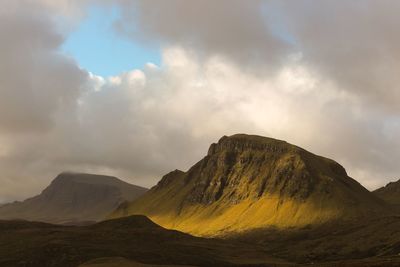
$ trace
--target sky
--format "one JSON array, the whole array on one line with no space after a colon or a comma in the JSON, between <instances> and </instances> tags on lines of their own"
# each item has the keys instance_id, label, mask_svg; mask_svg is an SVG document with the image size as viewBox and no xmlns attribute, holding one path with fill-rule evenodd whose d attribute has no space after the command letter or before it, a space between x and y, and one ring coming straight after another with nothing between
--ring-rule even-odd
<instances>
[{"instance_id":1,"label":"sky","mask_svg":"<svg viewBox=\"0 0 400 267\"><path fill-rule=\"evenodd\" d=\"M160 64L161 56L158 42L147 45L132 41L115 32L113 28L113 23L118 20L121 12L117 6L94 6L88 6L85 16L67 37L61 48L62 52L77 60L79 66L97 75L104 77L114 76L130 70L143 68L145 64L151 62L155 64Z\"/></svg>"},{"instance_id":2,"label":"sky","mask_svg":"<svg viewBox=\"0 0 400 267\"><path fill-rule=\"evenodd\" d=\"M256 134L285 140L320 155L335 159L347 169L349 175L371 190L399 178L400 135L400 37L399 1L339 0L258 0L248 1L236 0L204 1L171 0L167 1L145 0L4 0L0 14L0 182L0 202L20 200L38 193L60 172L67 171L99 173L117 176L131 183L151 187L165 174L174 169L186 170L205 155L210 145L224 135L239 133Z\"/></svg>"}]
</instances>

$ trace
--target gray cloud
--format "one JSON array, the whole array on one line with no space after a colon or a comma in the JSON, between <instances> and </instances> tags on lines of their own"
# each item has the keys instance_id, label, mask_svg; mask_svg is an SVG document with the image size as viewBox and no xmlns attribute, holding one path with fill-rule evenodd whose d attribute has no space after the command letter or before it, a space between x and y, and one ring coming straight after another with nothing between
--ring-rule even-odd
<instances>
[{"instance_id":1,"label":"gray cloud","mask_svg":"<svg viewBox=\"0 0 400 267\"><path fill-rule=\"evenodd\" d=\"M0 34L1 38L0 47L0 151L1 181L3 185L0 190L1 198L9 199L17 197L37 188L34 181L41 174L33 173L29 178L30 165L41 160L40 153L43 147L37 146L30 152L28 148L34 144L35 136L44 136L56 125L56 113L76 110L76 99L80 96L84 84L87 80L87 73L79 68L74 61L59 53L58 49L64 41L64 37L57 29L56 22L39 1L6 1L2 3L2 11L0 11ZM19 149L24 152L14 157Z\"/></svg>"},{"instance_id":2,"label":"gray cloud","mask_svg":"<svg viewBox=\"0 0 400 267\"><path fill-rule=\"evenodd\" d=\"M323 74L326 78L336 82L341 89L349 91L366 100L366 105L378 105L383 109L393 109L394 112L399 113L400 91L398 85L400 81L399 69L400 55L398 49L400 45L400 22L396 11L400 8L400 2L387 0L381 1L364 0L360 1L331 1L327 0L317 1L305 0L301 1L280 1L276 8L282 10L286 27L295 40L298 49L303 54L305 63L309 64Z\"/></svg>"},{"instance_id":3,"label":"gray cloud","mask_svg":"<svg viewBox=\"0 0 400 267\"><path fill-rule=\"evenodd\" d=\"M200 56L223 56L230 60L241 63L243 68L252 67L262 68L265 76L265 70L272 69L271 67L284 62L286 54L290 46L281 39L272 22L264 14L266 9L265 0L254 0L250 2L238 0L226 0L214 1L210 0L200 1L173 0L167 1L150 0L146 1L128 1L120 0L119 3L123 5L121 22L116 23L116 28L122 33L136 40L143 41L150 45L156 40L165 45L179 44L192 49Z\"/></svg>"},{"instance_id":4,"label":"gray cloud","mask_svg":"<svg viewBox=\"0 0 400 267\"><path fill-rule=\"evenodd\" d=\"M163 1L121 1L123 13L122 21L118 23L119 30L134 39L151 43L158 40L171 44L179 44L193 49L201 56L204 52L207 56L222 55L238 63L243 70L250 68L249 73L258 73L261 68L265 77L265 68L274 69L279 68L292 54L299 53L303 55L304 64L308 64L326 78L337 83L341 89L355 93L369 104L380 105L382 109L390 108L399 112L400 89L398 91L399 77L399 20L396 12L400 4L390 0L380 1L367 0L350 2L326 0L316 2L311 0L289 1L233 1L229 0L217 1L187 1L183 0Z\"/></svg>"},{"instance_id":5,"label":"gray cloud","mask_svg":"<svg viewBox=\"0 0 400 267\"><path fill-rule=\"evenodd\" d=\"M119 25L121 31L135 40L143 40L149 42L156 40L164 41L168 44L178 44L188 49L195 50L195 55L208 58L218 55L223 55L248 74L257 73L266 66L278 71L283 67L279 63L289 64L291 58L296 57L300 58L299 63L310 71L316 80L324 81L323 86L333 86L337 95L347 95L352 101L343 102L335 100L330 104L325 104L320 107L325 118L314 121L312 114L305 114L304 119L320 125L335 124L341 127L331 127L331 132L326 133L332 140L325 144L320 144L326 148L321 152L328 153L332 151L334 155L358 166L358 173L373 173L372 168L379 169L379 174L368 180L381 180L400 172L392 158L399 155L396 139L388 138L388 132L396 132L400 114L399 105L400 98L399 81L399 21L396 11L399 4L392 1L377 1L367 0L350 2L325 0L316 2L311 0L291 1L201 1L177 1L166 2L148 1L122 1L124 15ZM318 96L308 95L310 99L321 101ZM334 141L334 137L340 137L341 145ZM313 93L320 94L325 90L321 88ZM308 103L318 107L322 103ZM301 98L300 102L310 102ZM389 157L384 151L390 151ZM273 61L268 55L273 55ZM317 110L310 112L322 112Z\"/></svg>"},{"instance_id":6,"label":"gray cloud","mask_svg":"<svg viewBox=\"0 0 400 267\"><path fill-rule=\"evenodd\" d=\"M9 11L0 14L0 56L1 60L0 69L0 131L20 131L41 130L49 127L53 120L52 115L59 107L71 105L80 93L80 87L86 78L86 72L80 70L73 61L58 53L57 49L63 43L63 36L56 32L52 22L40 13L37 6L27 4L24 9L10 6Z\"/></svg>"}]
</instances>

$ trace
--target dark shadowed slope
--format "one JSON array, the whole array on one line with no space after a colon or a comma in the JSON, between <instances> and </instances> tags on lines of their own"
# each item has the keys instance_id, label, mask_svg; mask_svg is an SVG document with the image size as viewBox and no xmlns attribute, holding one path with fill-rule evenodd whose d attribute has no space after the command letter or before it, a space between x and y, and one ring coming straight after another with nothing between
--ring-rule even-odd
<instances>
[{"instance_id":1,"label":"dark shadowed slope","mask_svg":"<svg viewBox=\"0 0 400 267\"><path fill-rule=\"evenodd\" d=\"M133 216L99 223L88 226L64 226L33 222L13 221L0 221L0 267L75 267L86 262L96 263L105 263L100 266L122 266L117 263L131 264L133 261L150 264L208 266L230 266L242 263L252 264L257 263L282 263L282 261L269 257L257 246L219 240L198 238L179 232L165 229L155 224L144 216ZM258 266L272 266L270 265L254 265Z\"/></svg>"},{"instance_id":2,"label":"dark shadowed slope","mask_svg":"<svg viewBox=\"0 0 400 267\"><path fill-rule=\"evenodd\" d=\"M400 266L400 216L391 215L393 216L367 217L358 220L344 221L334 221L311 227L284 229L273 228L257 230L230 237L236 240L259 244L271 255L287 259L294 262L303 263L319 263L312 266L340 267L345 266Z\"/></svg>"},{"instance_id":3,"label":"dark shadowed slope","mask_svg":"<svg viewBox=\"0 0 400 267\"><path fill-rule=\"evenodd\" d=\"M221 138L217 144L212 144L207 155L186 172L177 170L165 175L159 183L144 195L131 203L122 205L113 213L111 217L119 217L134 214L144 214L159 224L167 228L175 229L197 235L209 236L246 231L253 229L272 226L281 228L300 227L310 224L318 224L337 219L345 219L385 212L386 208L384 203L354 180L348 176L344 168L334 161L311 153L298 147L282 141L264 137L240 134Z\"/></svg>"},{"instance_id":4,"label":"dark shadowed slope","mask_svg":"<svg viewBox=\"0 0 400 267\"><path fill-rule=\"evenodd\" d=\"M195 266L181 265L168 265L150 264L146 264L140 263L130 260L125 259L125 258L116 257L114 258L99 258L83 264L78 267L193 267Z\"/></svg>"},{"instance_id":5,"label":"dark shadowed slope","mask_svg":"<svg viewBox=\"0 0 400 267\"><path fill-rule=\"evenodd\" d=\"M384 200L388 203L394 205L398 207L400 207L400 180L397 180L399 181L389 183L385 186L378 189L373 192L375 195Z\"/></svg>"},{"instance_id":6,"label":"dark shadowed slope","mask_svg":"<svg viewBox=\"0 0 400 267\"><path fill-rule=\"evenodd\" d=\"M62 173L56 177L48 187L39 195L21 202L15 202L0 207L0 219L19 219L57 223L69 223L89 221L97 221L102 219L124 201L131 201L145 193L147 189L124 182L114 177L108 176L77 173Z\"/></svg>"},{"instance_id":7,"label":"dark shadowed slope","mask_svg":"<svg viewBox=\"0 0 400 267\"><path fill-rule=\"evenodd\" d=\"M400 259L397 255L400 251L400 222L399 218L389 217L358 222L347 222L343 224L325 224L314 228L290 229L272 229L249 233L226 240L198 238L179 232L162 228L143 216L132 216L85 226L65 226L34 222L18 221L0 221L0 266L5 267L114 267L141 267L158 265L222 267L226 266L267 267L299 266L294 263L328 267L345 266L394 266L399 266Z\"/></svg>"}]
</instances>

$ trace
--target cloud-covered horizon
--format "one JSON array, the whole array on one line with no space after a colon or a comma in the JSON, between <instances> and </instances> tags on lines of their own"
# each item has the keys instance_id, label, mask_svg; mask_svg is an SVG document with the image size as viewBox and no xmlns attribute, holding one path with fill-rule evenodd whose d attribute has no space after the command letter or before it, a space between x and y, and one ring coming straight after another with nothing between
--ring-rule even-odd
<instances>
[{"instance_id":1,"label":"cloud-covered horizon","mask_svg":"<svg viewBox=\"0 0 400 267\"><path fill-rule=\"evenodd\" d=\"M21 199L36 194L60 172L68 170L111 174L140 185L151 186L170 170L188 168L204 156L210 144L224 135L239 133L257 134L285 140L321 155L335 159L345 167L351 176L371 190L399 177L400 167L397 162L400 157L400 96L399 83L400 55L399 20L393 2L368 0L349 3L345 1L251 1L227 0L217 1L147 1L106 0L80 1L64 0L58 1L6 0L4 11L0 11L0 59L0 183L0 202ZM115 31L125 38L151 45L153 41L161 44L162 62L160 66L149 63L142 69L131 70L112 77L100 77L80 67L78 61L61 53L60 48L71 30L85 14L86 5L111 5L121 6L121 18L115 23Z\"/></svg>"}]
</instances>

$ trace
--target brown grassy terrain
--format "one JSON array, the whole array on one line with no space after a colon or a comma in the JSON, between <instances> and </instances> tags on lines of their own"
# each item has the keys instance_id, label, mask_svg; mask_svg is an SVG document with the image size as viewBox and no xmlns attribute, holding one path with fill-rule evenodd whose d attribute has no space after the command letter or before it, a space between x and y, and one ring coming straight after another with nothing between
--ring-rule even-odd
<instances>
[{"instance_id":1,"label":"brown grassy terrain","mask_svg":"<svg viewBox=\"0 0 400 267\"><path fill-rule=\"evenodd\" d=\"M33 222L15 221L0 221L0 266L5 267L23 266L28 267L74 267L92 260L103 258L123 258L127 260L148 264L208 266L235 266L245 264L242 266L260 266L264 263L283 263L286 262L269 256L259 246L215 239L207 239L194 237L180 232L167 230L155 224L143 216L134 216L103 222L88 226L64 226Z\"/></svg>"},{"instance_id":2,"label":"brown grassy terrain","mask_svg":"<svg viewBox=\"0 0 400 267\"><path fill-rule=\"evenodd\" d=\"M315 227L296 228L283 230L276 228L261 229L233 236L225 236L225 240L200 238L160 227L143 216L134 216L103 222L88 226L64 226L22 221L0 221L0 266L9 267L21 266L26 267L87 267L174 266L243 266L274 266L278 267L299 266L371 266L400 266L400 218L394 216L390 217L370 219L372 221L333 222Z\"/></svg>"},{"instance_id":3,"label":"brown grassy terrain","mask_svg":"<svg viewBox=\"0 0 400 267\"><path fill-rule=\"evenodd\" d=\"M318 226L299 228L295 228L282 230L277 228L261 229L252 231L238 235L227 237L233 239L260 245L266 249L267 253L273 256L304 264L316 263L330 265L325 262L343 262L363 264L375 264L395 262L400 265L400 216L386 216L360 220L348 221L337 221L328 223Z\"/></svg>"},{"instance_id":4,"label":"brown grassy terrain","mask_svg":"<svg viewBox=\"0 0 400 267\"><path fill-rule=\"evenodd\" d=\"M98 259L92 260L79 266L80 267L193 267L195 266L181 265L162 265L146 264L140 263L122 258L102 258Z\"/></svg>"}]
</instances>

